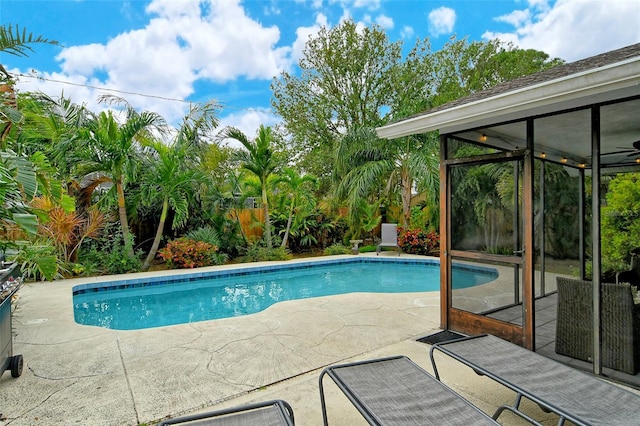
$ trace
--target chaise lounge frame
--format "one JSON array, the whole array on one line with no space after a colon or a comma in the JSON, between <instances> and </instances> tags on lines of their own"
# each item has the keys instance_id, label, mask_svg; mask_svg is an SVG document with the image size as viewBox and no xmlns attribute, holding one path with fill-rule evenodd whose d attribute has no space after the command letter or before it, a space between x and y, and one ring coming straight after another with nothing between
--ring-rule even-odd
<instances>
[{"instance_id":1,"label":"chaise lounge frame","mask_svg":"<svg viewBox=\"0 0 640 426\"><path fill-rule=\"evenodd\" d=\"M319 384L322 411L324 426L328 425L327 411L323 381L324 376L330 377L370 425L443 425L454 426L481 425L498 425L493 419L449 388L405 356L394 356L326 367L320 375Z\"/></svg>"},{"instance_id":2,"label":"chaise lounge frame","mask_svg":"<svg viewBox=\"0 0 640 426\"><path fill-rule=\"evenodd\" d=\"M480 335L434 344L430 350L430 356L436 378L440 379L434 356L435 352L440 352L463 363L478 373L486 376L516 392L516 399L511 408L519 412L522 398L526 398L538 404L543 410L556 413L559 417L558 426L568 420L577 425L621 425L638 424L639 420L637 409L640 405L640 396L599 378L577 370L511 343L491 335ZM508 406L499 407L493 417L497 419Z\"/></svg>"},{"instance_id":3,"label":"chaise lounge frame","mask_svg":"<svg viewBox=\"0 0 640 426\"><path fill-rule=\"evenodd\" d=\"M271 426L294 426L294 417L293 410L289 404L283 400L271 400L257 403L244 405L236 407L169 419L162 422L157 426L181 424L197 426L235 426L248 425Z\"/></svg>"}]
</instances>

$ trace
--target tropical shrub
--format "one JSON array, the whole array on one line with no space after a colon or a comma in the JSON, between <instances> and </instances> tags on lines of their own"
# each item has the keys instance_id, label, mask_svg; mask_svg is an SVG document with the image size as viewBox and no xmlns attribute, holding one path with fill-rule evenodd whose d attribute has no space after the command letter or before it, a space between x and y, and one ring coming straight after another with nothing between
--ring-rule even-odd
<instances>
[{"instance_id":1,"label":"tropical shrub","mask_svg":"<svg viewBox=\"0 0 640 426\"><path fill-rule=\"evenodd\" d=\"M224 253L229 257L233 258L239 255L238 248L244 246L246 242L242 233L240 223L236 220L230 219L220 212L212 215L208 222L209 226L203 227L206 229L212 228L211 231L195 231L199 233L214 233L217 237L219 243L213 244L218 246L218 253ZM187 234L187 237L198 240L202 236ZM213 242L208 240L203 240L211 243Z\"/></svg>"},{"instance_id":2,"label":"tropical shrub","mask_svg":"<svg viewBox=\"0 0 640 426\"><path fill-rule=\"evenodd\" d=\"M351 253L351 248L345 246L339 243L336 243L324 249L324 254L327 255L336 255L347 254Z\"/></svg>"},{"instance_id":3,"label":"tropical shrub","mask_svg":"<svg viewBox=\"0 0 640 426\"><path fill-rule=\"evenodd\" d=\"M191 240L203 242L210 244L219 248L220 244L220 239L217 231L212 227L208 226L204 226L193 230L184 235L186 238Z\"/></svg>"},{"instance_id":4,"label":"tropical shrub","mask_svg":"<svg viewBox=\"0 0 640 426\"><path fill-rule=\"evenodd\" d=\"M185 237L192 240L204 242L216 247L217 249L212 256L212 264L217 265L224 264L228 258L227 254L221 252L220 235L212 226L206 226L191 231L186 234Z\"/></svg>"},{"instance_id":5,"label":"tropical shrub","mask_svg":"<svg viewBox=\"0 0 640 426\"><path fill-rule=\"evenodd\" d=\"M342 241L344 235L347 229L346 219L339 217L333 218L316 208L315 210L295 217L291 226L287 246L291 252L296 253L312 250L319 248L323 249L335 243L342 242L345 246L349 241ZM287 216L281 213L276 210L272 216L272 223L275 229L281 229L283 233L286 226Z\"/></svg>"},{"instance_id":6,"label":"tropical shrub","mask_svg":"<svg viewBox=\"0 0 640 426\"><path fill-rule=\"evenodd\" d=\"M246 251L246 253L242 259L246 262L269 261L289 260L293 257L288 249L281 247L268 248L257 243L255 244L250 244Z\"/></svg>"},{"instance_id":7,"label":"tropical shrub","mask_svg":"<svg viewBox=\"0 0 640 426\"><path fill-rule=\"evenodd\" d=\"M141 258L143 254L139 249L134 256L129 256L127 247L125 246L119 222L111 222L106 224L104 229L99 237L91 238L87 238L86 242L81 248L78 262L87 268L85 270L101 271L106 274L119 274L131 272L139 272L142 266ZM132 241L132 235L128 236Z\"/></svg>"},{"instance_id":8,"label":"tropical shrub","mask_svg":"<svg viewBox=\"0 0 640 426\"><path fill-rule=\"evenodd\" d=\"M19 265L23 276L27 280L51 280L63 278L63 273L68 273L63 263L56 255L56 250L49 240L39 240L37 241L20 241L16 242L17 250L13 254L13 260Z\"/></svg>"},{"instance_id":9,"label":"tropical shrub","mask_svg":"<svg viewBox=\"0 0 640 426\"><path fill-rule=\"evenodd\" d=\"M83 215L75 211L68 211L61 207L53 203L51 199L45 197L33 199L32 206L39 211L47 213L42 220L37 233L44 236L50 240L56 249L57 256L68 263L72 263L77 258L79 249L85 240L98 237L101 233L106 223L106 216L97 209L90 209Z\"/></svg>"},{"instance_id":10,"label":"tropical shrub","mask_svg":"<svg viewBox=\"0 0 640 426\"><path fill-rule=\"evenodd\" d=\"M359 252L362 253L372 253L377 251L377 245L373 245L369 244L368 245L364 245L359 247Z\"/></svg>"},{"instance_id":11,"label":"tropical shrub","mask_svg":"<svg viewBox=\"0 0 640 426\"><path fill-rule=\"evenodd\" d=\"M219 264L224 262L224 256L218 256L218 247L209 243L202 241L198 241L184 237L177 239L169 242L166 247L158 251L159 257L163 259L170 268L194 268Z\"/></svg>"},{"instance_id":12,"label":"tropical shrub","mask_svg":"<svg viewBox=\"0 0 640 426\"><path fill-rule=\"evenodd\" d=\"M434 232L427 232L420 228L409 229L409 228L398 227L398 244L403 252L411 254L428 255L437 255L439 252L439 246L440 238L438 233Z\"/></svg>"},{"instance_id":13,"label":"tropical shrub","mask_svg":"<svg viewBox=\"0 0 640 426\"><path fill-rule=\"evenodd\" d=\"M143 254L141 250L136 250L134 257L128 256L128 251L124 245L120 244L114 244L110 250L106 251L99 250L96 246L91 246L80 259L79 264L88 266L84 268L89 271L89 265L93 271L102 271L103 274L121 274L140 271L142 266L142 262L140 258Z\"/></svg>"}]
</instances>

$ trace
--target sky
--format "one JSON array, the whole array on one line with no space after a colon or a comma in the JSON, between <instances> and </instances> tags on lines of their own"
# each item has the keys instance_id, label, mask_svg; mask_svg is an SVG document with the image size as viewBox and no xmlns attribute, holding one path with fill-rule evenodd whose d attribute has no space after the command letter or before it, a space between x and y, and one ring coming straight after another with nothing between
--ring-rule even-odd
<instances>
[{"instance_id":1,"label":"sky","mask_svg":"<svg viewBox=\"0 0 640 426\"><path fill-rule=\"evenodd\" d=\"M240 0L0 0L0 24L18 26L34 34L58 41L60 46L36 44L26 59L0 52L0 63L18 78L17 89L21 91L41 91L55 98L63 95L97 113L108 106L98 103L99 95L110 94L123 97L137 109L160 113L168 122L178 124L189 108L190 103L216 100L221 104L220 127L235 126L252 138L260 125L276 125L280 120L270 106L272 79L284 71L294 74L306 41L323 27L332 28L349 18L362 25L377 24L385 30L390 41L402 40L407 50L415 44L416 38L429 38L434 52L453 37L482 41L496 38L525 49L535 49L570 62L640 42L640 0Z\"/></svg>"}]
</instances>

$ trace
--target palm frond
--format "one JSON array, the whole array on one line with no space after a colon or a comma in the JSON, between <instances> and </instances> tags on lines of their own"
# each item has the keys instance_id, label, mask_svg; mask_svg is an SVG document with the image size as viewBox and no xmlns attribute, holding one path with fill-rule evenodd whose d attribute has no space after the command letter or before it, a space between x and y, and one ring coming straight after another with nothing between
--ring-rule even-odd
<instances>
[{"instance_id":1,"label":"palm frond","mask_svg":"<svg viewBox=\"0 0 640 426\"><path fill-rule=\"evenodd\" d=\"M39 43L55 45L60 44L56 41L47 39L42 36L35 36L31 33L28 33L26 29L20 29L17 24L14 28L10 23L9 25L0 25L0 52L6 53L21 57L27 57L29 52L34 52L34 49L30 45Z\"/></svg>"}]
</instances>

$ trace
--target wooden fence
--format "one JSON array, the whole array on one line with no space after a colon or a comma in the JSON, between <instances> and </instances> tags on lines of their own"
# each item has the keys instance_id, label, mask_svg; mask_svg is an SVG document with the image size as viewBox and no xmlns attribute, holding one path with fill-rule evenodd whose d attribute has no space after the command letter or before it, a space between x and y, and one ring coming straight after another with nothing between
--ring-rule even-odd
<instances>
[{"instance_id":1,"label":"wooden fence","mask_svg":"<svg viewBox=\"0 0 640 426\"><path fill-rule=\"evenodd\" d=\"M264 220L264 210L257 208L245 208L247 209L235 210L232 214L232 216L237 214L241 227L246 238L250 240L256 240L262 237Z\"/></svg>"}]
</instances>

